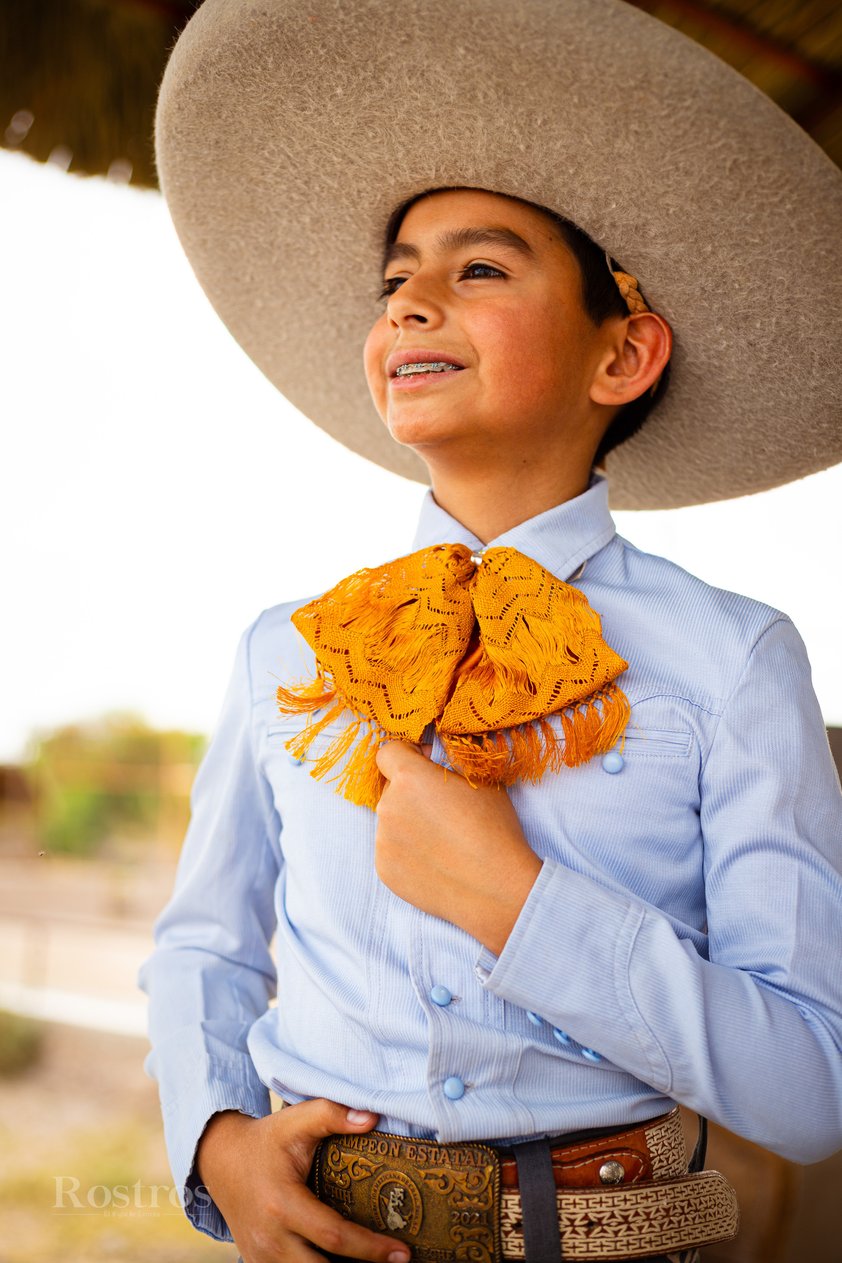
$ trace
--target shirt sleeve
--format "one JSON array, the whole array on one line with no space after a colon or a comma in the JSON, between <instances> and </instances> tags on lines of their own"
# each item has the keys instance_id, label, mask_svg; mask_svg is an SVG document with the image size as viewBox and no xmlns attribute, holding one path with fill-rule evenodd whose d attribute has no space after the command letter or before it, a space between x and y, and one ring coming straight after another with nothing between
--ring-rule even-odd
<instances>
[{"instance_id":1,"label":"shirt sleeve","mask_svg":"<svg viewBox=\"0 0 842 1263\"><path fill-rule=\"evenodd\" d=\"M148 994L151 1050L145 1068L159 1083L165 1135L173 1174L187 1214L196 1227L221 1240L232 1240L226 1223L193 1171L196 1147L209 1118L218 1111L235 1109L258 1118L271 1112L268 1092L258 1077L246 1047L249 1029L275 995L276 974L270 946L275 927L274 892L280 868L280 824L269 786L259 769L253 747L249 646L253 627L243 635L217 730L196 777L191 797L191 818L178 867L174 893L155 926L155 950L141 968L139 984Z\"/></svg>"},{"instance_id":2,"label":"shirt sleeve","mask_svg":"<svg viewBox=\"0 0 842 1263\"><path fill-rule=\"evenodd\" d=\"M797 1162L818 1161L842 1147L842 879L842 798L802 641L789 620L780 617L759 638L722 714L701 775L701 814L708 923L707 959L659 909L635 896L606 889L591 877L546 860L499 959L485 952L477 970L486 987L502 998L537 1012L609 1062L731 1130Z\"/></svg>"}]
</instances>

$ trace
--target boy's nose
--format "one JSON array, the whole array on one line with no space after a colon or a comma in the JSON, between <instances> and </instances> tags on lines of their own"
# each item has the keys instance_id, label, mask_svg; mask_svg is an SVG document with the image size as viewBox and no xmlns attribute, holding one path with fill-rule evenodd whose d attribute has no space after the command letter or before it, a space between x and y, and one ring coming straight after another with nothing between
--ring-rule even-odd
<instances>
[{"instance_id":1,"label":"boy's nose","mask_svg":"<svg viewBox=\"0 0 842 1263\"><path fill-rule=\"evenodd\" d=\"M421 324L426 326L434 324L442 317L442 304L435 285L429 278L423 278L417 273L411 277L406 279L388 299L386 309L390 320L397 326L408 324Z\"/></svg>"}]
</instances>

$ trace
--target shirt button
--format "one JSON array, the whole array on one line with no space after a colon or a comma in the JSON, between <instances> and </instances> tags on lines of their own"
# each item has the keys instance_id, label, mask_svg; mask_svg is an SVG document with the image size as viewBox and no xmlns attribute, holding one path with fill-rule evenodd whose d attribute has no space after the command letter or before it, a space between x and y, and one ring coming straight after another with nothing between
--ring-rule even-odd
<instances>
[{"instance_id":1,"label":"shirt button","mask_svg":"<svg viewBox=\"0 0 842 1263\"><path fill-rule=\"evenodd\" d=\"M596 1063L601 1062L603 1059L599 1053L592 1049L583 1047L581 1050L581 1055L591 1062Z\"/></svg>"},{"instance_id":2,"label":"shirt button","mask_svg":"<svg viewBox=\"0 0 842 1263\"><path fill-rule=\"evenodd\" d=\"M461 1078L454 1076L450 1076L444 1083L443 1087L444 1095L451 1100L458 1100L465 1094L465 1085Z\"/></svg>"},{"instance_id":3,"label":"shirt button","mask_svg":"<svg viewBox=\"0 0 842 1263\"><path fill-rule=\"evenodd\" d=\"M430 999L437 1005L443 1007L449 1005L453 998L451 991L446 987L440 984L436 984L430 991Z\"/></svg>"},{"instance_id":4,"label":"shirt button","mask_svg":"<svg viewBox=\"0 0 842 1263\"><path fill-rule=\"evenodd\" d=\"M527 1011L527 1016L530 1022L536 1026L540 1026L543 1025L543 1020L538 1014L533 1011Z\"/></svg>"},{"instance_id":5,"label":"shirt button","mask_svg":"<svg viewBox=\"0 0 842 1263\"><path fill-rule=\"evenodd\" d=\"M624 766L624 758L618 751L611 751L605 755L602 761L602 767L604 771L612 775L620 772Z\"/></svg>"},{"instance_id":6,"label":"shirt button","mask_svg":"<svg viewBox=\"0 0 842 1263\"><path fill-rule=\"evenodd\" d=\"M558 1028L553 1028L553 1037L559 1042L565 1045L569 1045L571 1042L571 1037L564 1031Z\"/></svg>"}]
</instances>

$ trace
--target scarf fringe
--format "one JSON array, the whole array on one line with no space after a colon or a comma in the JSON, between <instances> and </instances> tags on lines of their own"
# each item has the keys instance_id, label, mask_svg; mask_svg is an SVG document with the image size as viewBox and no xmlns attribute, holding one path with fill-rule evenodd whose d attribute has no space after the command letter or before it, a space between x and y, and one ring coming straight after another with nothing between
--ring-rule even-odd
<instances>
[{"instance_id":1,"label":"scarf fringe","mask_svg":"<svg viewBox=\"0 0 842 1263\"><path fill-rule=\"evenodd\" d=\"M617 742L630 718L630 707L625 694L612 683L582 706L560 712L563 741L546 717L540 717L531 724L496 732L479 734L448 734L436 728L449 762L473 785L512 784L518 780L537 782L548 771L558 772L562 766L572 767L584 763L595 755L607 753Z\"/></svg>"},{"instance_id":2,"label":"scarf fringe","mask_svg":"<svg viewBox=\"0 0 842 1263\"><path fill-rule=\"evenodd\" d=\"M355 713L327 682L324 673L320 673L315 680L298 686L277 688L278 709L284 714L309 714L304 728L284 744L286 749L297 759L314 762L309 774L316 779L323 779L347 753L364 729L361 737L345 767L337 775L327 778L331 782L338 782L338 792L354 804L375 809L385 785L385 779L376 764L377 749L389 738L387 734L375 731L368 719ZM325 728L345 716L350 716L351 720L316 759L308 759L312 744ZM317 720L314 713L332 702Z\"/></svg>"},{"instance_id":3,"label":"scarf fringe","mask_svg":"<svg viewBox=\"0 0 842 1263\"><path fill-rule=\"evenodd\" d=\"M318 667L314 680L287 687L282 685L277 688L276 694L279 710L283 713L293 714L308 713L319 710L326 704L334 699L336 691L328 679L327 673Z\"/></svg>"},{"instance_id":4,"label":"scarf fringe","mask_svg":"<svg viewBox=\"0 0 842 1263\"><path fill-rule=\"evenodd\" d=\"M610 750L620 738L631 714L626 695L612 682L585 705L559 712L563 740L547 718L541 715L534 722L500 731L478 734L447 734L437 723L437 732L449 762L473 787L498 784L508 786L519 780L535 783L547 772L558 772L563 766L574 767ZM311 713L305 727L285 744L295 758L307 760L313 741L331 724L343 716L351 716L350 721L313 762L310 775L317 780L327 778L349 802L375 810L386 782L375 761L380 746L394 737L373 727L366 717L358 715L329 687L317 695L313 683L301 686L301 695L290 689L278 689L280 708L284 713ZM352 748L352 755L338 774L327 776ZM317 720L312 714L320 700L323 705L333 702Z\"/></svg>"},{"instance_id":5,"label":"scarf fringe","mask_svg":"<svg viewBox=\"0 0 842 1263\"><path fill-rule=\"evenodd\" d=\"M379 748L388 738L386 734L380 736L370 728L357 747L339 777L330 778L338 781L338 791L354 804L375 810L386 783L386 779L376 765L376 753ZM314 769L312 775L316 776L318 772Z\"/></svg>"}]
</instances>

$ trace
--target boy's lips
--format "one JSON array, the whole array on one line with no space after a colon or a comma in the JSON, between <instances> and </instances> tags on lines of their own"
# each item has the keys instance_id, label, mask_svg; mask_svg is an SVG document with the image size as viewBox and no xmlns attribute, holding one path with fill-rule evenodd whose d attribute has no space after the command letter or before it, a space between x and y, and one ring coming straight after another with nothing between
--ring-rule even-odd
<instances>
[{"instance_id":1,"label":"boy's lips","mask_svg":"<svg viewBox=\"0 0 842 1263\"><path fill-rule=\"evenodd\" d=\"M411 390L445 381L449 381L458 376L458 371L441 371L419 372L406 376L393 376L389 378L388 385L390 390L397 391Z\"/></svg>"}]
</instances>

